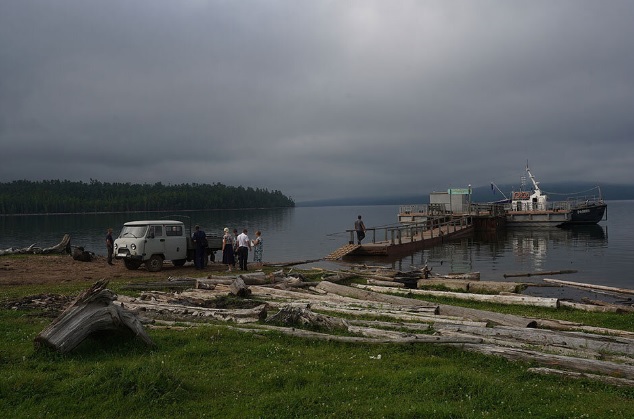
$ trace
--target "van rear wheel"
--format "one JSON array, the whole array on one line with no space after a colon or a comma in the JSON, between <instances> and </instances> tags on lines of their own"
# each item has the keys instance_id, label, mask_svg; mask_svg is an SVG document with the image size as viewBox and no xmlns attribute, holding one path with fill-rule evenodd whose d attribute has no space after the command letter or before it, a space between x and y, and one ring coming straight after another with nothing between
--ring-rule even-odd
<instances>
[{"instance_id":1,"label":"van rear wheel","mask_svg":"<svg viewBox=\"0 0 634 419\"><path fill-rule=\"evenodd\" d=\"M186 259L179 259L177 260L173 260L172 262L174 266L181 267L186 263Z\"/></svg>"},{"instance_id":2,"label":"van rear wheel","mask_svg":"<svg viewBox=\"0 0 634 419\"><path fill-rule=\"evenodd\" d=\"M157 272L161 271L163 263L163 259L161 256L157 255L152 255L145 263L147 270L151 272Z\"/></svg>"}]
</instances>

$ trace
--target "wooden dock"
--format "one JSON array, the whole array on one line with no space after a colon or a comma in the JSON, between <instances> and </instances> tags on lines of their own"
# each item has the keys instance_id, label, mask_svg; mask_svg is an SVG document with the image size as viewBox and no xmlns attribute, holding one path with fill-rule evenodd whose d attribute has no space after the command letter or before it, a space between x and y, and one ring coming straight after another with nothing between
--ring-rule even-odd
<instances>
[{"instance_id":1,"label":"wooden dock","mask_svg":"<svg viewBox=\"0 0 634 419\"><path fill-rule=\"evenodd\" d=\"M347 230L350 234L350 241L324 258L328 260L336 260L349 257L370 256L390 256L409 253L439 244L451 240L463 237L472 233L474 229L474 218L469 215L454 217L445 217L429 218L425 223L416 223L394 227L370 228L366 230L366 239L370 243L354 244L356 240L354 230Z\"/></svg>"},{"instance_id":2,"label":"wooden dock","mask_svg":"<svg viewBox=\"0 0 634 419\"><path fill-rule=\"evenodd\" d=\"M324 260L336 260L340 259L349 254L354 252L362 246L358 245L352 244L347 244L337 249L324 258L326 259Z\"/></svg>"}]
</instances>

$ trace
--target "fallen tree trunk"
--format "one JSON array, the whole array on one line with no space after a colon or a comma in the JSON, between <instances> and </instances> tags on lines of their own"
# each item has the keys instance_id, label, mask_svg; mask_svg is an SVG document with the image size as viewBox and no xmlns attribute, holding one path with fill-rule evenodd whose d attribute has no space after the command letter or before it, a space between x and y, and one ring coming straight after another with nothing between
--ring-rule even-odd
<instances>
[{"instance_id":1,"label":"fallen tree trunk","mask_svg":"<svg viewBox=\"0 0 634 419\"><path fill-rule=\"evenodd\" d=\"M552 375L561 376L578 379L589 379L613 385L622 386L627 386L631 387L634 386L634 380L626 379L594 374L574 372L542 367L538 367L534 368L530 368L526 371L543 375Z\"/></svg>"},{"instance_id":2,"label":"fallen tree trunk","mask_svg":"<svg viewBox=\"0 0 634 419\"><path fill-rule=\"evenodd\" d=\"M613 362L589 359L542 353L535 351L513 348L505 348L493 345L484 344L480 345L465 344L462 347L467 350L489 355L500 356L506 359L516 361L535 362L541 365L552 367L554 366L580 372L599 373L616 377L620 377L631 380L634 379L634 366L617 363Z\"/></svg>"},{"instance_id":3,"label":"fallen tree trunk","mask_svg":"<svg viewBox=\"0 0 634 419\"><path fill-rule=\"evenodd\" d=\"M630 339L596 334L583 333L571 331L558 331L537 329L515 328L502 326L494 327L476 327L467 325L445 324L435 324L434 329L441 333L447 331L464 333L481 337L487 337L502 338L524 343L533 346L561 347L574 350L590 350L600 353L606 353L629 356L634 356L634 339Z\"/></svg>"},{"instance_id":4,"label":"fallen tree trunk","mask_svg":"<svg viewBox=\"0 0 634 419\"><path fill-rule=\"evenodd\" d=\"M341 295L358 299L389 303L407 306L438 307L435 304L425 301L402 297L383 294L352 287L335 284L327 281L323 281L318 284L316 288L334 294Z\"/></svg>"},{"instance_id":5,"label":"fallen tree trunk","mask_svg":"<svg viewBox=\"0 0 634 419\"><path fill-rule=\"evenodd\" d=\"M477 281L475 282L470 282L468 286L468 291L473 292L508 292L512 293L519 292L526 285L522 283L513 282L491 281Z\"/></svg>"},{"instance_id":6,"label":"fallen tree trunk","mask_svg":"<svg viewBox=\"0 0 634 419\"><path fill-rule=\"evenodd\" d=\"M421 288L437 286L440 286L451 289L449 290L467 291L469 286L469 281L465 280L453 279L443 279L431 278L429 279L419 279L417 283L417 288Z\"/></svg>"},{"instance_id":7,"label":"fallen tree trunk","mask_svg":"<svg viewBox=\"0 0 634 419\"><path fill-rule=\"evenodd\" d=\"M583 283L568 281L557 280L555 279L544 278L543 281L549 283L553 283L575 287L582 288L586 288L614 292L624 294L634 294L634 290L630 289L621 288Z\"/></svg>"},{"instance_id":8,"label":"fallen tree trunk","mask_svg":"<svg viewBox=\"0 0 634 419\"><path fill-rule=\"evenodd\" d=\"M610 306L598 305L578 303L569 301L562 300L559 305L562 307L566 307L584 311L593 312L600 312L604 313L608 312L612 312L616 313L619 312L619 308L618 307ZM620 312L623 313L627 310L621 310Z\"/></svg>"},{"instance_id":9,"label":"fallen tree trunk","mask_svg":"<svg viewBox=\"0 0 634 419\"><path fill-rule=\"evenodd\" d=\"M429 324L410 323L400 322L389 322L373 320L364 320L348 319L347 322L351 325L370 327L376 328L378 327L396 329L403 329L419 331L425 331L429 330L430 326Z\"/></svg>"},{"instance_id":10,"label":"fallen tree trunk","mask_svg":"<svg viewBox=\"0 0 634 419\"><path fill-rule=\"evenodd\" d=\"M581 300L589 304L603 306L613 308L617 313L622 312L622 313L629 312L634 312L634 306L628 305L608 303L604 301L590 299L585 297Z\"/></svg>"},{"instance_id":11,"label":"fallen tree trunk","mask_svg":"<svg viewBox=\"0 0 634 419\"><path fill-rule=\"evenodd\" d=\"M421 300L397 296L387 295L371 291L363 290L355 287L351 287L325 282L321 282L316 288L335 294L343 295L363 300L367 300L389 302L394 304L415 306L420 305L428 307L431 306L439 307L435 314L440 314L446 316L451 316L471 320L478 322L490 322L503 325L521 327L535 327L536 323L535 320L513 315L497 313L474 309L445 305L435 305L432 303Z\"/></svg>"},{"instance_id":12,"label":"fallen tree trunk","mask_svg":"<svg viewBox=\"0 0 634 419\"><path fill-rule=\"evenodd\" d=\"M482 339L473 338L437 336L418 334L411 334L401 337L396 337L392 336L380 338L374 338L351 336L334 335L316 332L300 329L281 327L266 325L254 325L254 327L244 328L246 327L232 327L235 330L252 333L257 333L265 331L273 331L296 337L313 339L317 340L334 341L352 343L375 343L379 344L390 343L423 343L454 344L478 344Z\"/></svg>"},{"instance_id":13,"label":"fallen tree trunk","mask_svg":"<svg viewBox=\"0 0 634 419\"><path fill-rule=\"evenodd\" d=\"M279 262L275 263L269 262L263 263L263 266L274 267L285 267L297 265L310 263L317 262L321 261L323 259L311 259L309 260L305 260L286 262Z\"/></svg>"},{"instance_id":14,"label":"fallen tree trunk","mask_svg":"<svg viewBox=\"0 0 634 419\"><path fill-rule=\"evenodd\" d=\"M309 304L313 307L319 306L326 310L343 309L357 310L360 309L366 309L368 313L374 312L375 316L387 312L404 312L416 314L420 313L429 316L433 316L436 311L436 306L403 305L392 302L365 300L361 300L345 296L334 294L317 294L304 292L303 290L297 291L293 291L274 289L262 286L251 286L253 292L252 297L260 299L267 299L271 305L277 304L271 298L281 300L285 303L305 304Z\"/></svg>"},{"instance_id":15,"label":"fallen tree trunk","mask_svg":"<svg viewBox=\"0 0 634 419\"><path fill-rule=\"evenodd\" d=\"M152 318L166 318L182 320L202 318L210 318L226 322L234 322L239 324L246 323L254 323L265 319L267 315L267 304L262 304L256 307L243 309L225 309L188 305L184 305L180 303L173 303L163 300L142 300L130 297L120 296L119 298L127 309L143 312L145 316Z\"/></svg>"},{"instance_id":16,"label":"fallen tree trunk","mask_svg":"<svg viewBox=\"0 0 634 419\"><path fill-rule=\"evenodd\" d=\"M406 286L402 283L391 280L390 281L374 279L369 278L366 282L370 285L399 288L403 288Z\"/></svg>"},{"instance_id":17,"label":"fallen tree trunk","mask_svg":"<svg viewBox=\"0 0 634 419\"><path fill-rule=\"evenodd\" d=\"M71 253L70 242L70 234L65 234L62 239L57 245L45 248L41 248L37 247L35 243L25 248L18 248L14 247L2 250L0 250L0 256L6 255L21 254L38 254L61 253Z\"/></svg>"},{"instance_id":18,"label":"fallen tree trunk","mask_svg":"<svg viewBox=\"0 0 634 419\"><path fill-rule=\"evenodd\" d=\"M537 297L518 295L495 295L468 293L449 292L445 291L421 290L381 289L381 287L366 285L358 285L358 287L378 292L387 292L403 294L426 295L432 296L453 298L472 301L491 302L491 303L506 304L523 305L540 307L557 308L559 300L555 298Z\"/></svg>"},{"instance_id":19,"label":"fallen tree trunk","mask_svg":"<svg viewBox=\"0 0 634 419\"><path fill-rule=\"evenodd\" d=\"M105 288L108 284L108 280L100 280L87 290L81 293L68 308L35 338L34 343L36 347L48 347L60 353L66 353L74 349L89 336L95 332L104 331L121 331L135 336L148 345L154 346L152 341L143 328L142 324L133 313L124 309L121 305L113 304L116 296L113 292Z\"/></svg>"},{"instance_id":20,"label":"fallen tree trunk","mask_svg":"<svg viewBox=\"0 0 634 419\"><path fill-rule=\"evenodd\" d=\"M568 274L575 273L578 271L576 270L560 270L556 271L547 271L523 273L506 274L502 275L506 278L509 277L521 277L540 276L547 275Z\"/></svg>"},{"instance_id":21,"label":"fallen tree trunk","mask_svg":"<svg viewBox=\"0 0 634 419\"><path fill-rule=\"evenodd\" d=\"M65 234L62 239L57 245L42 249L42 253L46 254L51 253L71 253L70 248L70 236L69 234Z\"/></svg>"},{"instance_id":22,"label":"fallen tree trunk","mask_svg":"<svg viewBox=\"0 0 634 419\"><path fill-rule=\"evenodd\" d=\"M168 281L160 281L137 283L127 284L122 286L122 289L131 290L142 290L175 289L182 289L197 288L197 279L193 278L168 278Z\"/></svg>"}]
</instances>

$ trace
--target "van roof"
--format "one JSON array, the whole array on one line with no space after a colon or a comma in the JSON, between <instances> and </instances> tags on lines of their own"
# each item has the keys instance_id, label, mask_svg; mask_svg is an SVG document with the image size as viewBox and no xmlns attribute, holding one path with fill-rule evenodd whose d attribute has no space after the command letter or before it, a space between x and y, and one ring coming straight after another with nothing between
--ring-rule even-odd
<instances>
[{"instance_id":1,"label":"van roof","mask_svg":"<svg viewBox=\"0 0 634 419\"><path fill-rule=\"evenodd\" d=\"M182 221L172 220L140 220L138 221L132 221L124 223L125 226L139 226L153 224L163 224L161 225L170 224L183 224L183 222Z\"/></svg>"}]
</instances>

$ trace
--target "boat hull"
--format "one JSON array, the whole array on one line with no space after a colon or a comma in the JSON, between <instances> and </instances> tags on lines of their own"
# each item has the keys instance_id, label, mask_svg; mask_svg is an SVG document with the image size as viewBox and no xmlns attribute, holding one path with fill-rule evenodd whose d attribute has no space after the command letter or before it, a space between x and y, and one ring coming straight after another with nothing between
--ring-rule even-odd
<instances>
[{"instance_id":1,"label":"boat hull","mask_svg":"<svg viewBox=\"0 0 634 419\"><path fill-rule=\"evenodd\" d=\"M528 211L506 211L506 221L507 225L548 225L555 226L578 225L586 225L597 224L604 218L607 205L604 203L595 203L573 208L569 210Z\"/></svg>"},{"instance_id":2,"label":"boat hull","mask_svg":"<svg viewBox=\"0 0 634 419\"><path fill-rule=\"evenodd\" d=\"M571 221L567 224L596 224L601 221L604 217L607 206L605 203L598 203L596 204L591 204L577 208L571 210Z\"/></svg>"}]
</instances>

